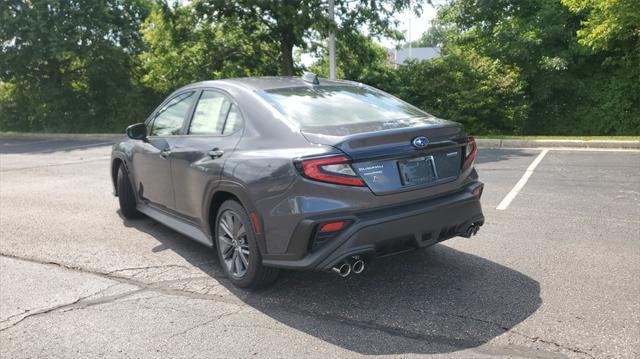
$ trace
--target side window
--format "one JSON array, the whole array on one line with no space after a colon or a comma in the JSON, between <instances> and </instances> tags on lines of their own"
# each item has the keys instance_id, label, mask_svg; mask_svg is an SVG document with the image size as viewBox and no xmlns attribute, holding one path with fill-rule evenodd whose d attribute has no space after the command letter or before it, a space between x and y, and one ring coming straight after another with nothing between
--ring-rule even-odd
<instances>
[{"instance_id":1,"label":"side window","mask_svg":"<svg viewBox=\"0 0 640 359\"><path fill-rule=\"evenodd\" d=\"M198 102L190 125L189 134L198 135L219 135L223 133L224 122L229 108L230 103L222 94L212 91L208 91L204 90Z\"/></svg>"},{"instance_id":2,"label":"side window","mask_svg":"<svg viewBox=\"0 0 640 359\"><path fill-rule=\"evenodd\" d=\"M152 125L149 135L152 136L160 136L179 135L188 112L194 99L194 92L189 92L177 96L170 101L157 113Z\"/></svg>"},{"instance_id":3,"label":"side window","mask_svg":"<svg viewBox=\"0 0 640 359\"><path fill-rule=\"evenodd\" d=\"M228 113L225 125L223 130L223 134L230 134L235 132L241 128L242 124L242 119L239 112L237 108L234 104L231 104L231 107Z\"/></svg>"}]
</instances>

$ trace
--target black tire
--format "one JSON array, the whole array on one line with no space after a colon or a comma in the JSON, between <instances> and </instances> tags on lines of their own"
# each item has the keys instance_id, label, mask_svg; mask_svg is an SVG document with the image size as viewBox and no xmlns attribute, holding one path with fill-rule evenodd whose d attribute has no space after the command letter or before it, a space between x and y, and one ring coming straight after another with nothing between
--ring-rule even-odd
<instances>
[{"instance_id":1,"label":"black tire","mask_svg":"<svg viewBox=\"0 0 640 359\"><path fill-rule=\"evenodd\" d=\"M236 286L243 288L249 288L253 289L265 286L274 282L277 278L278 270L270 267L266 267L262 265L262 259L257 245L255 232L252 224L246 211L241 204L234 200L227 200L220 207L217 214L215 224L215 238L216 250L221 265L230 281ZM229 219L228 215L235 215L244 229L245 236L237 237L234 235L227 235L221 227L221 222L225 217L225 223ZM240 261L242 267L244 267L244 274L232 273L236 267L230 267L229 261L233 262L235 260L228 257L235 255L239 258L242 248L248 248L249 252L248 255L244 254L244 258L248 258L248 264L244 266L244 262ZM238 245L234 248L229 242L229 239L233 239ZM222 236L228 241L223 243ZM221 253L226 249L226 254ZM232 253L235 251L239 253Z\"/></svg>"},{"instance_id":2,"label":"black tire","mask_svg":"<svg viewBox=\"0 0 640 359\"><path fill-rule=\"evenodd\" d=\"M120 209L123 216L128 219L140 218L143 214L136 209L136 201L135 194L132 187L129 177L123 165L121 164L118 169L117 180L117 190L119 201Z\"/></svg>"}]
</instances>

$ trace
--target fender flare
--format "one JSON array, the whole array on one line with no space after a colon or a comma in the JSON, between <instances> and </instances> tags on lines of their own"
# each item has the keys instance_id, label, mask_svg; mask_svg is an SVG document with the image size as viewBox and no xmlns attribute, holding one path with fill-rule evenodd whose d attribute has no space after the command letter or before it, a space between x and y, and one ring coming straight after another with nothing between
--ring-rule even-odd
<instances>
[{"instance_id":1,"label":"fender flare","mask_svg":"<svg viewBox=\"0 0 640 359\"><path fill-rule=\"evenodd\" d=\"M210 214L211 204L215 195L221 192L226 192L235 196L248 213L249 217L253 213L257 213L256 208L248 193L249 193L248 189L243 185L235 181L229 180L220 180L210 184L205 191L205 200L202 205L202 210L203 216L202 221L203 225L202 226L205 233L211 237L215 244L214 234L211 230L212 213ZM259 214L258 217L259 225L262 230L256 234L257 243L261 254L266 254L266 248L264 228L261 216Z\"/></svg>"},{"instance_id":2,"label":"fender flare","mask_svg":"<svg viewBox=\"0 0 640 359\"><path fill-rule=\"evenodd\" d=\"M131 183L133 183L129 169L128 161L124 153L120 152L113 152L111 157L110 164L110 176L112 184L113 192L114 196L117 196L117 174L116 169L114 165L117 159L120 161L124 167L129 177ZM135 187L134 190L135 192Z\"/></svg>"}]
</instances>

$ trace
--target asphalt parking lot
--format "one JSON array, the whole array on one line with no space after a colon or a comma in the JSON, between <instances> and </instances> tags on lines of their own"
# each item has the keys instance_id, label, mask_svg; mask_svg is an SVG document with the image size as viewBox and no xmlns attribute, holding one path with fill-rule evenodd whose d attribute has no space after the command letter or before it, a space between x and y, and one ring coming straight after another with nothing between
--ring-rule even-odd
<instances>
[{"instance_id":1,"label":"asphalt parking lot","mask_svg":"<svg viewBox=\"0 0 640 359\"><path fill-rule=\"evenodd\" d=\"M122 220L116 198L112 196L108 171L110 147L104 141L0 138L0 358L114 357L119 358L176 357L356 357L369 354L408 357L638 358L640 352L640 152L548 150L519 192L503 211L496 209L543 150L537 149L482 149L476 162L481 178L486 184L482 201L487 223L473 239L456 238L428 249L369 263L364 273L343 279L329 273L285 272L274 286L254 293L236 289L227 282L212 251L151 220Z\"/></svg>"}]
</instances>

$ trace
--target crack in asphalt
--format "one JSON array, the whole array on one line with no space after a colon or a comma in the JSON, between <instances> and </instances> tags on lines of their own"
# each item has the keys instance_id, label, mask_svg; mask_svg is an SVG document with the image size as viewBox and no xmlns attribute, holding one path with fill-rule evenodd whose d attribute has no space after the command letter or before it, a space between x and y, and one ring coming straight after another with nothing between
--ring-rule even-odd
<instances>
[{"instance_id":1,"label":"crack in asphalt","mask_svg":"<svg viewBox=\"0 0 640 359\"><path fill-rule=\"evenodd\" d=\"M39 264L55 266L66 270L75 271L96 276L121 283L138 287L146 291L157 292L164 294L195 299L214 300L235 304L242 302L242 295L237 295L238 299L230 299L222 298L218 295L202 294L185 290L180 290L167 287L168 285L177 284L184 284L205 278L212 278L211 276L207 277L199 276L160 281L149 283L131 278L111 274L111 272L103 271L75 266L32 257L24 257L0 252L0 257L4 257L17 260ZM224 282L227 278L219 278L213 277L220 282ZM150 266L154 268L159 266Z\"/></svg>"},{"instance_id":2,"label":"crack in asphalt","mask_svg":"<svg viewBox=\"0 0 640 359\"><path fill-rule=\"evenodd\" d=\"M386 325L379 324L372 320L366 321L356 320L337 315L326 313L320 313L295 307L276 304L271 307L277 306L283 312L295 314L302 316L312 317L316 319L344 324L362 329L373 330L397 337L446 345L455 348L466 348L479 346L485 343L484 342L451 337L442 335L433 335L420 333L404 329Z\"/></svg>"},{"instance_id":3,"label":"crack in asphalt","mask_svg":"<svg viewBox=\"0 0 640 359\"><path fill-rule=\"evenodd\" d=\"M107 287L86 296L83 296L76 300L70 303L63 304L48 308L41 308L39 309L35 308L31 309L27 309L19 313L10 316L0 321L0 325L10 321L14 318L19 317L25 314L32 312L34 312L18 320L21 321L25 319L25 318L29 316L41 314L44 312L50 312L65 306L71 305L80 301L84 299L89 298L93 296L98 295L112 288L121 283L118 283L107 286ZM0 329L0 330L1 332L7 328ZM12 326L18 323L16 321Z\"/></svg>"},{"instance_id":4,"label":"crack in asphalt","mask_svg":"<svg viewBox=\"0 0 640 359\"><path fill-rule=\"evenodd\" d=\"M538 342L554 346L558 348L567 350L578 354L583 354L593 359L597 358L595 356L581 349L573 347L568 347L553 341L542 339L538 337L531 337L519 332L515 331L513 331L513 332L530 340L534 342Z\"/></svg>"},{"instance_id":5,"label":"crack in asphalt","mask_svg":"<svg viewBox=\"0 0 640 359\"><path fill-rule=\"evenodd\" d=\"M10 321L12 319L28 313L34 309L28 309L19 313L11 315L6 318L2 320L0 320L0 324L3 324Z\"/></svg>"},{"instance_id":6,"label":"crack in asphalt","mask_svg":"<svg viewBox=\"0 0 640 359\"><path fill-rule=\"evenodd\" d=\"M194 326L188 328L180 332L173 334L166 339L171 339L175 337L183 335L189 332L198 328L203 327L211 323L219 320L225 317L230 316L236 314L238 314L242 309L240 306L238 309L231 312L221 314L211 319L198 324Z\"/></svg>"},{"instance_id":7,"label":"crack in asphalt","mask_svg":"<svg viewBox=\"0 0 640 359\"><path fill-rule=\"evenodd\" d=\"M87 300L87 299L100 294L116 285L114 284L88 295L79 298L69 303L62 304L47 308L35 311L26 315L10 325L4 328L0 329L0 333L14 327L27 319L55 312L68 310L71 311L109 302L140 292L143 289L139 289L125 292L116 295L108 296L94 300ZM10 319L8 318L3 323Z\"/></svg>"},{"instance_id":8,"label":"crack in asphalt","mask_svg":"<svg viewBox=\"0 0 640 359\"><path fill-rule=\"evenodd\" d=\"M105 275L112 275L116 273L130 271L141 271L149 269L166 268L170 268L191 269L192 267L181 265L172 264L168 264L166 265L145 266L137 267L131 267L113 270L114 271L105 272Z\"/></svg>"},{"instance_id":9,"label":"crack in asphalt","mask_svg":"<svg viewBox=\"0 0 640 359\"><path fill-rule=\"evenodd\" d=\"M504 332L508 332L522 337L532 342L538 342L554 346L558 348L580 354L583 354L591 358L595 358L593 355L581 349L574 347L569 347L556 342L542 339L536 336L531 336L493 321L460 314L439 313L436 315L447 316L451 316L467 320L475 321L496 326Z\"/></svg>"},{"instance_id":10,"label":"crack in asphalt","mask_svg":"<svg viewBox=\"0 0 640 359\"><path fill-rule=\"evenodd\" d=\"M109 303L132 295L144 292L155 292L167 295L222 302L240 306L243 302L256 308L265 307L261 302L251 300L253 296L250 292L243 296L235 292L236 299L224 298L220 295L202 294L185 290L184 284L204 277L185 278L148 283L129 278L113 275L115 273L130 270L143 270L147 268L160 268L165 266L155 266L128 268L105 272L40 259L0 253L3 257L45 265L50 265L101 277L137 287L133 290L92 300L86 300L103 292L112 286L108 287L90 295L82 297L70 303L60 305L35 312L22 318L8 327L0 329L0 333L17 325L28 318L45 315L53 312L78 310L97 305ZM392 326L379 324L372 320L366 321L356 320L328 313L321 313L314 311L277 303L271 303L270 308L297 315L311 317L315 319L349 325L357 328L382 332L394 336L408 339L431 342L455 348L466 348L477 347L486 343L482 341L454 338L443 335L424 334ZM565 350L595 358L592 354L579 348L566 346L556 342L525 334L493 321L459 314L441 313L435 315L456 317L466 320L480 322L495 326L503 331L520 336L534 343L539 342L559 349ZM175 334L168 338L175 337L220 319L226 316L235 314L242 309L226 313ZM183 289L166 288L167 285L183 283ZM167 267L187 267L171 264ZM213 278L223 282L226 278Z\"/></svg>"}]
</instances>

